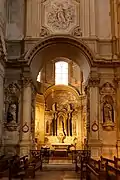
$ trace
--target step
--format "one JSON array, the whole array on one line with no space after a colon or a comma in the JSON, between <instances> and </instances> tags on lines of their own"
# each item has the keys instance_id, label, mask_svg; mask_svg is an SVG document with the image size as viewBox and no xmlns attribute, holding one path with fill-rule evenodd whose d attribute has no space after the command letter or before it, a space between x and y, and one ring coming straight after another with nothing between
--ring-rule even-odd
<instances>
[{"instance_id":1,"label":"step","mask_svg":"<svg viewBox=\"0 0 120 180\"><path fill-rule=\"evenodd\" d=\"M73 164L43 164L43 172L44 170L57 171L72 171L70 170L75 171L75 165Z\"/></svg>"}]
</instances>

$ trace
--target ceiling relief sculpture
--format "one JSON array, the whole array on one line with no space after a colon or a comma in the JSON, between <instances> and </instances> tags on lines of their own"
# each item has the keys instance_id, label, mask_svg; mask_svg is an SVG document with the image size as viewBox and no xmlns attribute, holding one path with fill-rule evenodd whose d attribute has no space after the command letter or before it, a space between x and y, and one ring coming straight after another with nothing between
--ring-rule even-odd
<instances>
[{"instance_id":1,"label":"ceiling relief sculpture","mask_svg":"<svg viewBox=\"0 0 120 180\"><path fill-rule=\"evenodd\" d=\"M45 17L45 18L42 23L42 26L47 28L51 33L60 33L60 34L72 32L75 27L79 26L79 5L80 5L79 1L73 0L60 0L62 1L54 0L52 1L48 0L44 1L42 1L43 17Z\"/></svg>"}]
</instances>

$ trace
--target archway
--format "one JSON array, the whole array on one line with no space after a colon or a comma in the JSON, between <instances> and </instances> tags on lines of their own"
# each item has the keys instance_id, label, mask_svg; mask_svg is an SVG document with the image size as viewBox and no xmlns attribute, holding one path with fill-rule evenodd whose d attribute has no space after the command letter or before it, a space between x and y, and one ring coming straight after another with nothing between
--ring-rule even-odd
<instances>
[{"instance_id":1,"label":"archway","mask_svg":"<svg viewBox=\"0 0 120 180\"><path fill-rule=\"evenodd\" d=\"M84 121L84 123L81 123L81 126L78 125L79 140L78 144L81 146L77 148L82 148L82 146L84 142L84 133L82 133L84 127L86 122L86 107L82 109L83 104L82 103L83 98L84 100L85 94L82 90L81 92L71 81L69 77L69 85L65 87L66 86L61 86L55 86L55 77L54 70L55 66L54 65L57 60L61 59L67 61L71 66L71 64L77 68L82 72L83 76L81 81L84 85L81 87L84 89L85 82L87 81L90 72L90 68L93 66L94 62L94 57L92 53L89 49L82 41L69 36L52 36L38 42L31 50L29 50L25 56L25 60L28 62L32 76L32 78L35 82L37 79L38 73L43 69L44 69L42 73L43 77L42 78L42 82L38 83L38 85L40 88L40 94L37 95L37 103L36 107L39 106L38 111L42 113L41 114L39 113L38 123L36 126L38 127L40 122L40 130L41 128L40 136L43 138L40 138L40 144L42 145L47 140L50 138L46 137L45 133L51 135L48 133L52 133L52 136L58 136L57 131L58 133L58 129L52 128L55 129L51 131L50 125L48 120L45 121L45 114L49 113L49 117L56 116L54 112L53 115L50 110L54 111L52 108L55 104L55 101L51 104L51 109L50 108L46 109L46 95L50 90L51 88L51 95L50 93L51 97L54 91L55 94L57 90L57 87L59 87L58 89L62 91L63 89L67 89L68 95L71 91L72 93L71 97L72 96L74 96L74 92L78 93L78 97L77 100L80 104L78 111L80 112L78 118L80 121ZM57 117L60 124L60 119L62 119L62 123L66 124L67 120L66 114L71 118L71 114L68 113L68 109L70 109L70 112L75 109L73 106L73 109L68 108L66 113L63 106L62 110L59 110L58 114L59 114ZM52 70L53 75L51 75L52 82L51 80L51 82L43 78L47 73L49 74L51 68L45 69L49 65L53 65ZM70 126L68 131L67 129L67 125L65 131L69 136L74 136L71 132L71 128ZM74 137L70 142L71 144L74 139L76 139L76 134ZM64 129L62 124L59 126L63 129ZM76 76L76 72L74 68L74 73ZM69 101L68 100L68 105L70 105ZM58 107L61 108L61 105ZM51 141L54 139L53 137ZM76 126L76 124L73 125ZM48 78L50 81L49 77Z\"/></svg>"},{"instance_id":2,"label":"archway","mask_svg":"<svg viewBox=\"0 0 120 180\"><path fill-rule=\"evenodd\" d=\"M38 73L41 69L44 63L44 62L55 59L58 57L62 57L66 58L71 59L77 63L83 70L85 79L87 79L90 69L90 67L94 65L94 55L88 46L80 39L79 40L71 36L65 35L53 35L55 36L50 36L41 40L36 44L25 54L25 59L28 64L30 67L33 79L36 80Z\"/></svg>"}]
</instances>

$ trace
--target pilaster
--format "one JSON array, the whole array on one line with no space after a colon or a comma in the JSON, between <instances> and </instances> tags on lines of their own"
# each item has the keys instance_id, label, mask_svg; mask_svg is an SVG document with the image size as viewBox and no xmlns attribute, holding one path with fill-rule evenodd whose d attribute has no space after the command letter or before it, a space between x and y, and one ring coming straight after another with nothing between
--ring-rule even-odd
<instances>
[{"instance_id":1,"label":"pilaster","mask_svg":"<svg viewBox=\"0 0 120 180\"><path fill-rule=\"evenodd\" d=\"M87 88L87 94L88 98L87 107L88 114L87 118L88 130L88 146L91 151L91 153L92 157L97 159L100 155L100 149L101 143L99 139L99 88L100 78L98 73L96 72L98 71L92 71L90 74L88 81Z\"/></svg>"},{"instance_id":2,"label":"pilaster","mask_svg":"<svg viewBox=\"0 0 120 180\"><path fill-rule=\"evenodd\" d=\"M23 155L28 155L30 151L31 147L31 113L32 107L31 109L32 93L32 88L31 79L27 77L26 79L26 76L23 80L23 95L22 108L23 106L22 111L22 113L23 117L22 115L21 130L21 137L20 150L20 154Z\"/></svg>"}]
</instances>

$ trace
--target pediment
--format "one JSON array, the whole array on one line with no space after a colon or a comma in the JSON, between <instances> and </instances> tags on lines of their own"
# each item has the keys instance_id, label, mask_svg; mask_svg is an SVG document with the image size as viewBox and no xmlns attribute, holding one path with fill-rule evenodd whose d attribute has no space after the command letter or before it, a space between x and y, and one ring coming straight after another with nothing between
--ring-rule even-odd
<instances>
[{"instance_id":1,"label":"pediment","mask_svg":"<svg viewBox=\"0 0 120 180\"><path fill-rule=\"evenodd\" d=\"M111 83L107 82L105 83L104 83L100 90L100 94L115 94L115 89L112 85Z\"/></svg>"}]
</instances>

